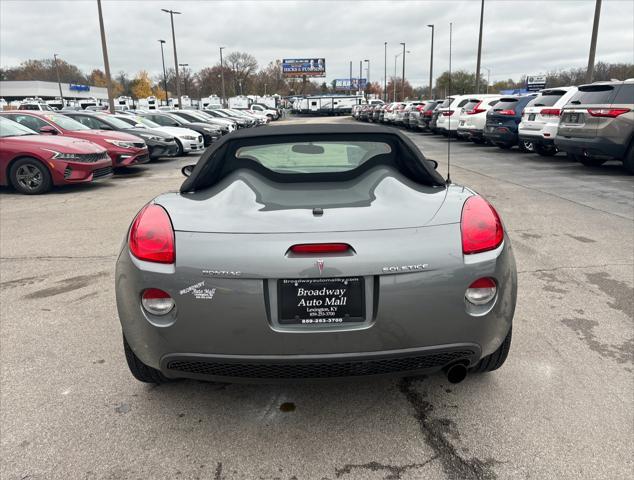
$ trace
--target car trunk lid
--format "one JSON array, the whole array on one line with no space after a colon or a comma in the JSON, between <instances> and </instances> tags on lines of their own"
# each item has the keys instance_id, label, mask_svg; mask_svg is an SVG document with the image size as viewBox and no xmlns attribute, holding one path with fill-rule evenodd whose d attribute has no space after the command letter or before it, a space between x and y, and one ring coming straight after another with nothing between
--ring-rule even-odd
<instances>
[{"instance_id":1,"label":"car trunk lid","mask_svg":"<svg viewBox=\"0 0 634 480\"><path fill-rule=\"evenodd\" d=\"M227 233L303 233L378 230L419 227L429 224L443 205L446 195L446 188L425 186L414 183L391 168L377 167L350 181L322 183L275 183L249 170L238 170L213 187L200 192L184 194L164 194L155 200L169 212L175 231ZM451 220L458 223L459 217Z\"/></svg>"}]
</instances>

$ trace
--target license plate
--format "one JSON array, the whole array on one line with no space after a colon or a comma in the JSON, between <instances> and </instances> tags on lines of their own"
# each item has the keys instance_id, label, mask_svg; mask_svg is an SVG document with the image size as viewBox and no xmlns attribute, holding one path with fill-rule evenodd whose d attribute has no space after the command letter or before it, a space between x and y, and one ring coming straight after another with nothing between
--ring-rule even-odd
<instances>
[{"instance_id":1,"label":"license plate","mask_svg":"<svg viewBox=\"0 0 634 480\"><path fill-rule=\"evenodd\" d=\"M459 123L459 126L463 126L465 125L465 121L463 120L462 119Z\"/></svg>"},{"instance_id":2,"label":"license plate","mask_svg":"<svg viewBox=\"0 0 634 480\"><path fill-rule=\"evenodd\" d=\"M349 277L347 278L306 279L283 279L278 282L278 298L279 320L280 324L305 324L312 325L335 324L347 322L363 322L365 318L365 302L363 277Z\"/></svg>"},{"instance_id":3,"label":"license plate","mask_svg":"<svg viewBox=\"0 0 634 480\"><path fill-rule=\"evenodd\" d=\"M536 117L536 114L533 113L528 115L528 120L530 121L534 121Z\"/></svg>"},{"instance_id":4,"label":"license plate","mask_svg":"<svg viewBox=\"0 0 634 480\"><path fill-rule=\"evenodd\" d=\"M567 123L582 123L584 118L583 114L581 113L576 112L574 113L566 113L564 121Z\"/></svg>"}]
</instances>

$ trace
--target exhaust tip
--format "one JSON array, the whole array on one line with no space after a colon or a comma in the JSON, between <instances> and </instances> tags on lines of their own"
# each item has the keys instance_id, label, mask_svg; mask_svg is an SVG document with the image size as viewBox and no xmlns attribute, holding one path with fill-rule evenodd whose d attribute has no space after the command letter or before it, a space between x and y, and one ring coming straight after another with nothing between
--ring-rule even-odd
<instances>
[{"instance_id":1,"label":"exhaust tip","mask_svg":"<svg viewBox=\"0 0 634 480\"><path fill-rule=\"evenodd\" d=\"M466 378L467 374L467 367L462 363L458 363L446 367L445 371L447 378L450 383L455 384L462 382Z\"/></svg>"}]
</instances>

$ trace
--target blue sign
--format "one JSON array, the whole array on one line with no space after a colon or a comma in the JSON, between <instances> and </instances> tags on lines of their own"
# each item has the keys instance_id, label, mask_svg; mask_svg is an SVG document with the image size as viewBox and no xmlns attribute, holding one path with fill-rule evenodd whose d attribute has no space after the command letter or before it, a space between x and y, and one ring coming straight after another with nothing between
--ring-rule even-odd
<instances>
[{"instance_id":1,"label":"blue sign","mask_svg":"<svg viewBox=\"0 0 634 480\"><path fill-rule=\"evenodd\" d=\"M335 90L364 90L367 86L367 79L363 78L360 79L356 78L346 78L344 79L335 79ZM352 81L352 86L350 86L350 81Z\"/></svg>"},{"instance_id":2,"label":"blue sign","mask_svg":"<svg viewBox=\"0 0 634 480\"><path fill-rule=\"evenodd\" d=\"M69 90L74 91L90 91L90 86L88 85L73 84L69 84Z\"/></svg>"}]
</instances>

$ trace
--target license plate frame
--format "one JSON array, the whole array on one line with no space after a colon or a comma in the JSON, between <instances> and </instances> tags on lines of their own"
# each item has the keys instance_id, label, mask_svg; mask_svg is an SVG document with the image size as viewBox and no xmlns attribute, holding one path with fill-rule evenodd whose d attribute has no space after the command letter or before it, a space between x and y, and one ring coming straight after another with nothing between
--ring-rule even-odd
<instances>
[{"instance_id":1,"label":"license plate frame","mask_svg":"<svg viewBox=\"0 0 634 480\"><path fill-rule=\"evenodd\" d=\"M566 123L575 124L579 124L583 123L584 119L584 117L583 113L577 112L567 112L564 121Z\"/></svg>"},{"instance_id":2,"label":"license plate frame","mask_svg":"<svg viewBox=\"0 0 634 480\"><path fill-rule=\"evenodd\" d=\"M313 326L336 325L365 322L366 318L365 297L365 283L363 277L334 277L332 278L300 279L279 279L277 286L278 314L278 321L280 325L289 326Z\"/></svg>"},{"instance_id":3,"label":"license plate frame","mask_svg":"<svg viewBox=\"0 0 634 480\"><path fill-rule=\"evenodd\" d=\"M532 113L528 115L528 121L534 121L536 117L536 114L534 113Z\"/></svg>"}]
</instances>

